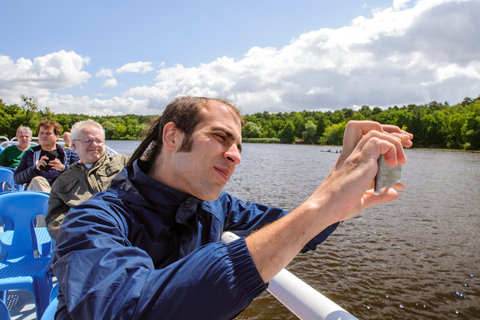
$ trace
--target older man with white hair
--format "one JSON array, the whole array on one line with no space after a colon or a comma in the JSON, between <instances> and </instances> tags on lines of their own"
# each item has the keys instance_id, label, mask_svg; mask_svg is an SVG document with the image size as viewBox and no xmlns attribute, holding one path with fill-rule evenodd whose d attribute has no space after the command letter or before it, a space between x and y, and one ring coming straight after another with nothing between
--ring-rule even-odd
<instances>
[{"instance_id":1,"label":"older man with white hair","mask_svg":"<svg viewBox=\"0 0 480 320\"><path fill-rule=\"evenodd\" d=\"M25 126L20 125L17 129L16 133L16 137L18 144L10 146L4 149L0 155L0 166L14 168L18 167L21 159L25 151L30 148L30 142L32 138L32 132L30 128Z\"/></svg>"},{"instance_id":2,"label":"older man with white hair","mask_svg":"<svg viewBox=\"0 0 480 320\"><path fill-rule=\"evenodd\" d=\"M75 123L71 129L72 143L73 149L77 151L80 161L75 163L63 174L56 180L52 187L49 200L49 208L46 220L48 230L54 241L64 218L70 208L87 200L94 194L107 189L110 185L111 181L117 173L123 169L129 159L129 156L119 155L110 156L105 150L105 135L103 127L98 123L90 119Z\"/></svg>"}]
</instances>

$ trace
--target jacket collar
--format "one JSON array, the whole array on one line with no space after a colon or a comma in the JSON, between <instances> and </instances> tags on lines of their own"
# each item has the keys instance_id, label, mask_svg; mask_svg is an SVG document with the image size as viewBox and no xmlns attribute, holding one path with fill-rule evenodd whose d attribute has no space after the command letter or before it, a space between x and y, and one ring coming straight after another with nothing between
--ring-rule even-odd
<instances>
[{"instance_id":1,"label":"jacket collar","mask_svg":"<svg viewBox=\"0 0 480 320\"><path fill-rule=\"evenodd\" d=\"M133 164L127 166L112 180L111 187L122 189L129 194L128 201L141 206L146 206L146 202L158 213L164 215L171 215L172 212L176 212L175 219L177 223L185 224L197 210L197 206L204 201L172 188L152 178L145 173L146 169L145 163L140 160L136 160Z\"/></svg>"}]
</instances>

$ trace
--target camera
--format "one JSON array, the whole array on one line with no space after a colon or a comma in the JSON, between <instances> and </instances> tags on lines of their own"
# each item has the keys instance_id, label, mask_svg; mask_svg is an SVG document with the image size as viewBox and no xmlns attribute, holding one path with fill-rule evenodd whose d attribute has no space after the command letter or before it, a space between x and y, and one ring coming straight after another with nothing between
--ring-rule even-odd
<instances>
[{"instance_id":1,"label":"camera","mask_svg":"<svg viewBox=\"0 0 480 320\"><path fill-rule=\"evenodd\" d=\"M401 172L402 166L398 165L394 167L390 167L385 161L383 153L377 160L378 165L378 169L377 174L375 178L374 190L374 194L378 195L381 194L381 190L384 188L390 188L401 180Z\"/></svg>"},{"instance_id":2,"label":"camera","mask_svg":"<svg viewBox=\"0 0 480 320\"><path fill-rule=\"evenodd\" d=\"M56 151L49 151L46 155L48 159L47 163L48 162L57 158L58 155ZM44 165L46 166L42 166L39 168L43 171L48 171L52 168L51 167L50 165Z\"/></svg>"}]
</instances>

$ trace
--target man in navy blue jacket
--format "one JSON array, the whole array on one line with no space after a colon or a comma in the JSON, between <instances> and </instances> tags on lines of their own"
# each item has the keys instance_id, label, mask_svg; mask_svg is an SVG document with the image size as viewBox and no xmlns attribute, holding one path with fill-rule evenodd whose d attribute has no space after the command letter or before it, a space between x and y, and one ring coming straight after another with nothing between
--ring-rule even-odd
<instances>
[{"instance_id":1,"label":"man in navy blue jacket","mask_svg":"<svg viewBox=\"0 0 480 320\"><path fill-rule=\"evenodd\" d=\"M24 153L14 174L15 184L28 184L27 190L50 192L51 186L58 176L66 170L70 165L79 160L77 153L72 150L65 149L56 143L61 132L60 125L56 122L48 120L41 120L38 126L38 133L39 145L31 148Z\"/></svg>"},{"instance_id":2,"label":"man in navy blue jacket","mask_svg":"<svg viewBox=\"0 0 480 320\"><path fill-rule=\"evenodd\" d=\"M132 156L129 164L112 181L111 187L70 210L59 231L52 268L59 282L57 319L230 319L237 315L267 287L268 282L299 253L314 249L342 222L369 206L394 200L398 197L396 190L388 189L376 196L370 188L376 173L378 156L383 153L389 165L403 164L406 160L402 145L410 146L412 136L396 127L384 126L374 122L351 122L347 126L342 154L326 180L306 202L288 214L281 209L254 203L246 203L224 192L223 188L240 162L242 117L237 109L227 101L204 98L183 97L168 105ZM228 244L219 241L223 231L232 231L243 237Z\"/></svg>"}]
</instances>

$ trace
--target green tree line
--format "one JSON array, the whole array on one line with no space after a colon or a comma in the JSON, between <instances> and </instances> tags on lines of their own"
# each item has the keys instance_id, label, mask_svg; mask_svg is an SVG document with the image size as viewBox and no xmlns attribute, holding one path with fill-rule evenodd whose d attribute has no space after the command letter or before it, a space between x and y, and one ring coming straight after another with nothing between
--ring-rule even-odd
<instances>
[{"instance_id":1,"label":"green tree line","mask_svg":"<svg viewBox=\"0 0 480 320\"><path fill-rule=\"evenodd\" d=\"M402 107L394 106L384 110L378 107L371 108L365 105L358 110L346 109L325 112L313 111L274 113L265 112L245 115L245 125L242 130L242 136L245 142L266 142L299 143L329 145L341 145L346 124L349 120L372 120L382 123L395 125L414 134L415 147L427 147L474 150L480 150L480 96L474 99L466 97L461 103L451 106L447 103L431 102L425 105L410 104ZM104 127L107 140L141 139L143 133L147 130L152 119L157 116L152 115L146 116L129 114L118 116L91 116L80 114L55 114L48 107L40 111L34 99L26 96L22 96L23 105L6 105L0 98L0 134L11 138L15 135L16 128L20 125L30 126L35 136L38 123L42 118L57 121L62 126L63 132L69 131L74 123L89 118L99 122Z\"/></svg>"},{"instance_id":2,"label":"green tree line","mask_svg":"<svg viewBox=\"0 0 480 320\"><path fill-rule=\"evenodd\" d=\"M357 111L345 108L341 110L323 112L313 111L274 113L263 112L245 116L245 125L241 132L245 142L261 142L267 139L285 143L301 143L327 145L343 145L343 135L347 122L351 120L370 120L382 123L395 125L414 134L414 146L419 147L427 147L474 150L480 150L480 96L474 99L466 97L460 104L451 106L446 102L442 104L435 101L425 105L410 104L402 107L395 106L384 110L378 107L363 106Z\"/></svg>"}]
</instances>

